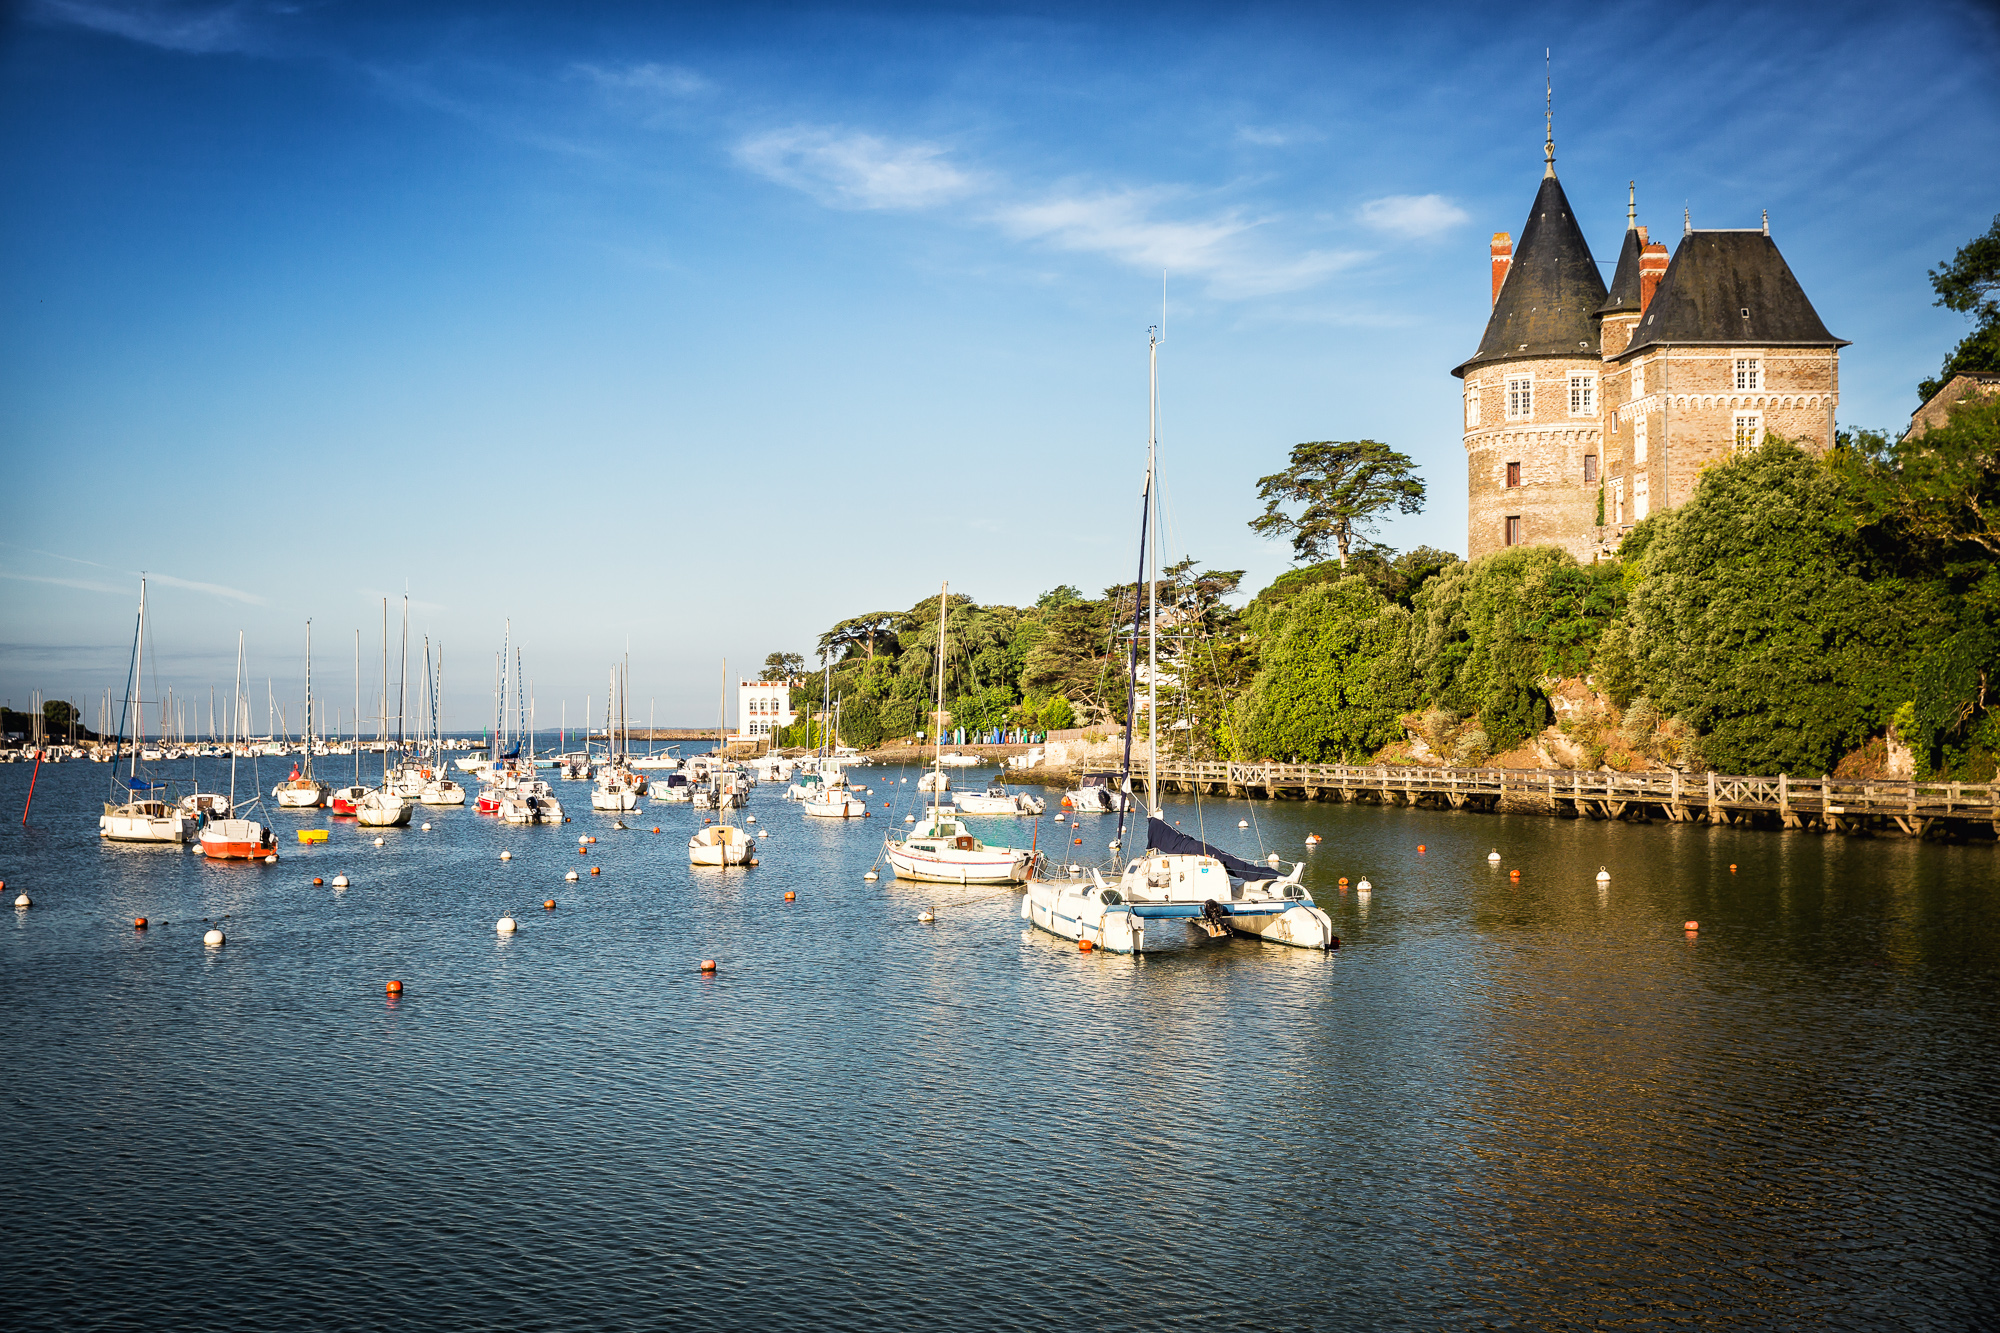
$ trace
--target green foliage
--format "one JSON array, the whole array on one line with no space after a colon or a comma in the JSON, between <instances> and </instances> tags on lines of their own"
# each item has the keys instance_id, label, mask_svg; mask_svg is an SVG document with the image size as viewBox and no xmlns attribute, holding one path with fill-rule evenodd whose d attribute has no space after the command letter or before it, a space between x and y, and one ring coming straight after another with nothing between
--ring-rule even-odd
<instances>
[{"instance_id":1,"label":"green foliage","mask_svg":"<svg viewBox=\"0 0 2000 1333\"><path fill-rule=\"evenodd\" d=\"M1546 726L1548 711L1543 680L1581 674L1623 601L1616 566L1583 567L1558 547L1513 547L1474 563L1454 565L1426 584L1414 598L1409 655L1419 671L1423 697L1465 714L1477 713L1495 751L1511 748Z\"/></svg>"},{"instance_id":2,"label":"green foliage","mask_svg":"<svg viewBox=\"0 0 2000 1333\"><path fill-rule=\"evenodd\" d=\"M1233 730L1238 758L1281 757L1310 762L1361 760L1401 734L1399 717L1416 702L1415 682L1407 655L1409 612L1388 602L1361 577L1310 587L1270 620L1262 655L1263 665L1238 708Z\"/></svg>"},{"instance_id":3,"label":"green foliage","mask_svg":"<svg viewBox=\"0 0 2000 1333\"><path fill-rule=\"evenodd\" d=\"M1355 539L1365 537L1382 511L1392 508L1407 515L1421 512L1427 491L1409 457L1374 439L1351 441L1312 441L1294 445L1286 470L1259 479L1258 498L1266 502L1265 512L1248 525L1260 535L1289 537L1298 560L1316 563L1334 552L1344 570ZM1298 514L1287 512L1287 505L1299 506Z\"/></svg>"},{"instance_id":4,"label":"green foliage","mask_svg":"<svg viewBox=\"0 0 2000 1333\"><path fill-rule=\"evenodd\" d=\"M1937 587L1902 577L1874 556L1854 528L1851 502L1836 472L1789 442L1773 438L1761 448L1706 472L1694 495L1682 508L1647 519L1654 530L1639 546L1643 573L1631 596L1629 635L1638 681L1665 711L1695 726L1710 764L1729 772L1820 774L1884 726L1896 701L1912 695L1912 666L1947 611Z\"/></svg>"},{"instance_id":5,"label":"green foliage","mask_svg":"<svg viewBox=\"0 0 2000 1333\"><path fill-rule=\"evenodd\" d=\"M1920 400L1927 401L1955 375L1960 373L2000 371L2000 301L1994 298L2000 290L2000 216L1996 216L1990 229L1961 248L1950 262L1931 271L1929 279L1937 296L1936 304L1973 317L1975 327L1945 360L1936 379L1924 381L1918 388Z\"/></svg>"},{"instance_id":6,"label":"green foliage","mask_svg":"<svg viewBox=\"0 0 2000 1333\"><path fill-rule=\"evenodd\" d=\"M771 682L793 679L805 675L806 665L803 656L794 653L774 652L768 655L759 678L764 681Z\"/></svg>"}]
</instances>

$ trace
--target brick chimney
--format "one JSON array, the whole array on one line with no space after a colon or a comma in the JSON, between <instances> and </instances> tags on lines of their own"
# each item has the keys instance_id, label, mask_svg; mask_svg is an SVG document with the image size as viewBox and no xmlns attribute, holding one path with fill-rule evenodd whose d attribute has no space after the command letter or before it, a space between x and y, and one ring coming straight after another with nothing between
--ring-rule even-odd
<instances>
[{"instance_id":1,"label":"brick chimney","mask_svg":"<svg viewBox=\"0 0 2000 1333\"><path fill-rule=\"evenodd\" d=\"M1670 258L1666 245L1648 242L1643 245L1640 262L1640 313L1646 310L1667 270Z\"/></svg>"},{"instance_id":2,"label":"brick chimney","mask_svg":"<svg viewBox=\"0 0 2000 1333\"><path fill-rule=\"evenodd\" d=\"M1492 301L1496 303L1511 264L1513 250L1511 234L1506 233L1494 233L1491 243L1492 285Z\"/></svg>"}]
</instances>

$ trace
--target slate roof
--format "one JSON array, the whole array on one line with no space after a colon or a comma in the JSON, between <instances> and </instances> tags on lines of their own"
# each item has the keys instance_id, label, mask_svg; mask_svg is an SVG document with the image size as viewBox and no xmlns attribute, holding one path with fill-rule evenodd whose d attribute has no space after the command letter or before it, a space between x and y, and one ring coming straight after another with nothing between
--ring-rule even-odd
<instances>
[{"instance_id":1,"label":"slate roof","mask_svg":"<svg viewBox=\"0 0 2000 1333\"><path fill-rule=\"evenodd\" d=\"M1609 293L1596 312L1599 316L1639 312L1641 301L1640 261L1643 248L1636 228L1629 228L1624 236Z\"/></svg>"},{"instance_id":2,"label":"slate roof","mask_svg":"<svg viewBox=\"0 0 2000 1333\"><path fill-rule=\"evenodd\" d=\"M1543 179L1477 352L1451 372L1461 378L1469 368L1485 362L1540 356L1587 356L1596 354L1600 345L1595 313L1606 297L1606 288L1557 178L1551 173Z\"/></svg>"},{"instance_id":3,"label":"slate roof","mask_svg":"<svg viewBox=\"0 0 2000 1333\"><path fill-rule=\"evenodd\" d=\"M1672 345L1845 346L1849 343L1829 333L1770 237L1760 231L1695 231L1684 235L1621 360L1649 347Z\"/></svg>"}]
</instances>

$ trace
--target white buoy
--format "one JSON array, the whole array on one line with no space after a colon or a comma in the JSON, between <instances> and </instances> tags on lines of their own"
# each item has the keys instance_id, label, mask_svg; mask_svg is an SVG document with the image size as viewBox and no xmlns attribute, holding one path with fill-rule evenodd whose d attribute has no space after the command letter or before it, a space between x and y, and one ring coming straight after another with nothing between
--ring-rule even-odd
<instances>
[{"instance_id":1,"label":"white buoy","mask_svg":"<svg viewBox=\"0 0 2000 1333\"><path fill-rule=\"evenodd\" d=\"M1053 817L1055 822L1060 823L1065 822L1065 815L1058 813Z\"/></svg>"},{"instance_id":2,"label":"white buoy","mask_svg":"<svg viewBox=\"0 0 2000 1333\"><path fill-rule=\"evenodd\" d=\"M761 838L766 838L769 836L769 832L768 828L760 828L757 835Z\"/></svg>"},{"instance_id":3,"label":"white buoy","mask_svg":"<svg viewBox=\"0 0 2000 1333\"><path fill-rule=\"evenodd\" d=\"M1067 867L1067 871L1072 874L1077 874L1081 873L1081 866L1072 862Z\"/></svg>"},{"instance_id":4,"label":"white buoy","mask_svg":"<svg viewBox=\"0 0 2000 1333\"><path fill-rule=\"evenodd\" d=\"M1119 851L1121 847L1121 843L1117 840L1112 840L1109 844L1109 850L1113 852Z\"/></svg>"},{"instance_id":5,"label":"white buoy","mask_svg":"<svg viewBox=\"0 0 2000 1333\"><path fill-rule=\"evenodd\" d=\"M331 882L333 888L344 888L349 886L349 879L343 874L334 876Z\"/></svg>"},{"instance_id":6,"label":"white buoy","mask_svg":"<svg viewBox=\"0 0 2000 1333\"><path fill-rule=\"evenodd\" d=\"M510 916L504 916L497 921L496 929L498 934L507 935L514 933L517 928L517 922Z\"/></svg>"},{"instance_id":7,"label":"white buoy","mask_svg":"<svg viewBox=\"0 0 2000 1333\"><path fill-rule=\"evenodd\" d=\"M1280 860L1279 856L1275 851L1268 855L1267 859L1268 863L1274 866L1278 865Z\"/></svg>"},{"instance_id":8,"label":"white buoy","mask_svg":"<svg viewBox=\"0 0 2000 1333\"><path fill-rule=\"evenodd\" d=\"M578 880L579 876L578 872L574 871L566 872L565 878L567 881L573 882Z\"/></svg>"},{"instance_id":9,"label":"white buoy","mask_svg":"<svg viewBox=\"0 0 2000 1333\"><path fill-rule=\"evenodd\" d=\"M275 854L265 857L265 864L277 864L279 858Z\"/></svg>"},{"instance_id":10,"label":"white buoy","mask_svg":"<svg viewBox=\"0 0 2000 1333\"><path fill-rule=\"evenodd\" d=\"M1489 853L1488 860L1491 863L1497 863L1501 861L1501 856L1495 849Z\"/></svg>"},{"instance_id":11,"label":"white buoy","mask_svg":"<svg viewBox=\"0 0 2000 1333\"><path fill-rule=\"evenodd\" d=\"M921 923L930 923L934 921L934 914L929 910L924 910L917 919Z\"/></svg>"},{"instance_id":12,"label":"white buoy","mask_svg":"<svg viewBox=\"0 0 2000 1333\"><path fill-rule=\"evenodd\" d=\"M1247 820L1239 820L1238 827L1240 828L1246 828L1249 826Z\"/></svg>"},{"instance_id":13,"label":"white buoy","mask_svg":"<svg viewBox=\"0 0 2000 1333\"><path fill-rule=\"evenodd\" d=\"M421 825L421 831L431 831L432 826L428 821Z\"/></svg>"},{"instance_id":14,"label":"white buoy","mask_svg":"<svg viewBox=\"0 0 2000 1333\"><path fill-rule=\"evenodd\" d=\"M746 815L745 820L746 824L754 824L757 822L755 817Z\"/></svg>"},{"instance_id":15,"label":"white buoy","mask_svg":"<svg viewBox=\"0 0 2000 1333\"><path fill-rule=\"evenodd\" d=\"M578 839L579 845L583 845L587 844L589 840L588 836L580 835Z\"/></svg>"},{"instance_id":16,"label":"white buoy","mask_svg":"<svg viewBox=\"0 0 2000 1333\"><path fill-rule=\"evenodd\" d=\"M904 821L907 824L914 824L915 820L914 815L906 815Z\"/></svg>"},{"instance_id":17,"label":"white buoy","mask_svg":"<svg viewBox=\"0 0 2000 1333\"><path fill-rule=\"evenodd\" d=\"M503 850L500 854L500 859L504 861L511 860L511 851L507 851Z\"/></svg>"},{"instance_id":18,"label":"white buoy","mask_svg":"<svg viewBox=\"0 0 2000 1333\"><path fill-rule=\"evenodd\" d=\"M219 947L226 943L224 932L219 929L210 929L204 936L204 944L209 947Z\"/></svg>"},{"instance_id":19,"label":"white buoy","mask_svg":"<svg viewBox=\"0 0 2000 1333\"><path fill-rule=\"evenodd\" d=\"M1601 884L1609 882L1611 878L1606 868L1601 866L1595 881Z\"/></svg>"},{"instance_id":20,"label":"white buoy","mask_svg":"<svg viewBox=\"0 0 2000 1333\"><path fill-rule=\"evenodd\" d=\"M1356 886L1357 892L1362 893L1369 893L1372 889L1372 885L1367 879L1362 878Z\"/></svg>"},{"instance_id":21,"label":"white buoy","mask_svg":"<svg viewBox=\"0 0 2000 1333\"><path fill-rule=\"evenodd\" d=\"M205 848L197 842L192 848L193 854L206 856Z\"/></svg>"},{"instance_id":22,"label":"white buoy","mask_svg":"<svg viewBox=\"0 0 2000 1333\"><path fill-rule=\"evenodd\" d=\"M907 784L908 779L905 777L899 780L904 784Z\"/></svg>"},{"instance_id":23,"label":"white buoy","mask_svg":"<svg viewBox=\"0 0 2000 1333\"><path fill-rule=\"evenodd\" d=\"M863 875L864 881L873 882L879 878L877 872L872 869Z\"/></svg>"},{"instance_id":24,"label":"white buoy","mask_svg":"<svg viewBox=\"0 0 2000 1333\"><path fill-rule=\"evenodd\" d=\"M32 902L30 898L26 893L22 893L15 898L14 906L18 909L26 909L32 907Z\"/></svg>"},{"instance_id":25,"label":"white buoy","mask_svg":"<svg viewBox=\"0 0 2000 1333\"><path fill-rule=\"evenodd\" d=\"M378 847L385 845L385 840L381 837L378 836L374 841L374 845Z\"/></svg>"}]
</instances>

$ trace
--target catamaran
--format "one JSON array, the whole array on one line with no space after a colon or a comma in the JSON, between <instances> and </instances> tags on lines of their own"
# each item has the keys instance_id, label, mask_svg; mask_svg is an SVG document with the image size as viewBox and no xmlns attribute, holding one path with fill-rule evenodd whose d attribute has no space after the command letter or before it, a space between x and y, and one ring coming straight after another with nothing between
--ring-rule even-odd
<instances>
[{"instance_id":1,"label":"catamaran","mask_svg":"<svg viewBox=\"0 0 2000 1333\"><path fill-rule=\"evenodd\" d=\"M1129 860L1110 880L1097 868L1065 867L1062 877L1035 875L1029 879L1020 909L1023 920L1047 932L1115 952L1140 953L1148 947L1148 927L1178 921L1214 939L1239 934L1306 948L1338 947L1330 919L1301 885L1302 861L1283 873L1275 864L1262 866L1235 857L1165 823L1157 806L1158 554L1157 505L1159 329L1148 339L1151 382L1150 427L1142 511L1139 578L1135 581L1135 614L1128 672L1128 719L1136 718L1139 664L1138 597L1145 597L1148 609L1146 709L1149 728L1147 845L1143 855ZM1130 790L1132 726L1127 723L1121 792ZM1128 801L1120 800L1116 851L1123 843Z\"/></svg>"}]
</instances>

